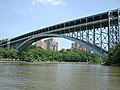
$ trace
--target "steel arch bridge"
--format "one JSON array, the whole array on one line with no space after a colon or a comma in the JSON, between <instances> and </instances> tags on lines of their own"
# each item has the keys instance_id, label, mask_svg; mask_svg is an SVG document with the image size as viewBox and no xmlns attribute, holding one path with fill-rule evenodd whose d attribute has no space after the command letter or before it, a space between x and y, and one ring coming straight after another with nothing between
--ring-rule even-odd
<instances>
[{"instance_id":1,"label":"steel arch bridge","mask_svg":"<svg viewBox=\"0 0 120 90\"><path fill-rule=\"evenodd\" d=\"M7 47L8 49L11 48L15 48L19 50L22 50L32 43L39 40L46 38L53 37L60 37L71 40L75 42L79 43L85 47L101 56L102 56L109 51L109 49L115 45L116 43L120 42L120 9L114 9L116 10L112 10L102 13L90 16L81 18L74 20L65 22L51 26L40 29L29 33L27 33L23 35L16 37L4 42L0 43L0 47Z\"/></svg>"}]
</instances>

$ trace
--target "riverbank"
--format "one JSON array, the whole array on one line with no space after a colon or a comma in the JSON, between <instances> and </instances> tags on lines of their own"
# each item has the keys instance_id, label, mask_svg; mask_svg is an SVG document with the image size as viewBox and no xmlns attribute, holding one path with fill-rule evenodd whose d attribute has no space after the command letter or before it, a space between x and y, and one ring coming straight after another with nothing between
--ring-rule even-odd
<instances>
[{"instance_id":1,"label":"riverbank","mask_svg":"<svg viewBox=\"0 0 120 90\"><path fill-rule=\"evenodd\" d=\"M45 61L47 62L37 61L39 62L34 61L33 63L41 63L45 64L43 63L48 64L46 63L51 64L89 64L86 62L61 62L53 61L55 62L51 61Z\"/></svg>"},{"instance_id":2,"label":"riverbank","mask_svg":"<svg viewBox=\"0 0 120 90\"><path fill-rule=\"evenodd\" d=\"M9 63L20 62L25 62L25 61L13 60L0 60L0 63Z\"/></svg>"},{"instance_id":3,"label":"riverbank","mask_svg":"<svg viewBox=\"0 0 120 90\"><path fill-rule=\"evenodd\" d=\"M31 63L35 64L40 63L38 64L42 63L43 64L48 64L46 63L51 64L64 64L66 63L71 64L76 64L74 63L81 64L89 64L86 62L63 62L51 61L34 61L30 62L26 61L12 60L0 60L0 63L21 63L19 62L24 63Z\"/></svg>"},{"instance_id":4,"label":"riverbank","mask_svg":"<svg viewBox=\"0 0 120 90\"><path fill-rule=\"evenodd\" d=\"M111 66L116 67L120 67L120 66L119 62L118 64L110 64L106 63L102 65L107 66Z\"/></svg>"}]
</instances>

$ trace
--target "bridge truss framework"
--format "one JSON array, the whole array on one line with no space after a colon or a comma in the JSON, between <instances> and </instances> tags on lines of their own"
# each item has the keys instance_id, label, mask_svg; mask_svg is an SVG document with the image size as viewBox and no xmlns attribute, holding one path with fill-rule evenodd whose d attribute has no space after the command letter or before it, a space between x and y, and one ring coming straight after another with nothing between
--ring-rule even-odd
<instances>
[{"instance_id":1,"label":"bridge truss framework","mask_svg":"<svg viewBox=\"0 0 120 90\"><path fill-rule=\"evenodd\" d=\"M37 30L20 36L14 38L0 44L0 46L4 47L20 49L23 49L30 44L38 40L50 37L60 37L68 39L76 42L79 43L92 51L93 51L99 55L102 56L106 53L108 52L111 47L115 46L116 43L120 42L120 9L116 9L114 10L110 10L110 11L98 14L86 17L62 23L48 27Z\"/></svg>"}]
</instances>

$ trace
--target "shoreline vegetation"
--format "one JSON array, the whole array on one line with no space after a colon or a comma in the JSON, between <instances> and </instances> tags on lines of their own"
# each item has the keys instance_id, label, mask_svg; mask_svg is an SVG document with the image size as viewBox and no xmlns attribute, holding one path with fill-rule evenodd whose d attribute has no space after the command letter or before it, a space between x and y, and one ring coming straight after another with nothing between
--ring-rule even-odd
<instances>
[{"instance_id":1,"label":"shoreline vegetation","mask_svg":"<svg viewBox=\"0 0 120 90\"><path fill-rule=\"evenodd\" d=\"M111 66L116 66L120 67L120 42L115 45L115 46L110 49L108 54L103 58L105 63L104 64L104 65Z\"/></svg>"},{"instance_id":2,"label":"shoreline vegetation","mask_svg":"<svg viewBox=\"0 0 120 90\"><path fill-rule=\"evenodd\" d=\"M32 62L49 63L81 63L94 64L98 64L110 66L120 66L120 43L118 43L115 47L111 48L109 52L104 58L100 58L97 54L93 53L88 53L88 52L76 49L73 49L71 52L71 49L62 49L59 51L57 51L45 50L39 47L40 48L33 46L35 45L32 45L28 47L23 51L19 51L15 49L6 50L8 49L4 48L1 48L0 46L0 62Z\"/></svg>"},{"instance_id":3,"label":"shoreline vegetation","mask_svg":"<svg viewBox=\"0 0 120 90\"><path fill-rule=\"evenodd\" d=\"M92 54L82 50L74 49L71 51L71 49L62 49L59 51L45 50L39 47L34 47L36 46L32 45L28 47L23 51L19 51L15 49L6 50L8 49L4 48L0 48L0 59L3 60L16 60L30 62L36 62L34 61L38 62L36 61L40 62L38 61L43 62L78 62L76 63L80 62L93 63L101 63L101 61L98 55L94 53L92 53Z\"/></svg>"}]
</instances>

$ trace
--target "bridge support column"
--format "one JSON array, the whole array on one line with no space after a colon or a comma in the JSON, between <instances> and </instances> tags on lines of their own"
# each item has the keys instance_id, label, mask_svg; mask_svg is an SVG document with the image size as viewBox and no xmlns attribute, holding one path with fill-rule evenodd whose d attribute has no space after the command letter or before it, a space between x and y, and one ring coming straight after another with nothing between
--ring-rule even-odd
<instances>
[{"instance_id":1,"label":"bridge support column","mask_svg":"<svg viewBox=\"0 0 120 90\"><path fill-rule=\"evenodd\" d=\"M119 8L117 14L118 12L118 28L119 36L118 34L119 41L120 43L120 10Z\"/></svg>"},{"instance_id":2,"label":"bridge support column","mask_svg":"<svg viewBox=\"0 0 120 90\"><path fill-rule=\"evenodd\" d=\"M95 47L95 33L94 24L93 27L93 44Z\"/></svg>"},{"instance_id":3,"label":"bridge support column","mask_svg":"<svg viewBox=\"0 0 120 90\"><path fill-rule=\"evenodd\" d=\"M109 20L108 25L109 23L108 30L108 49L110 49L110 48L115 46L119 41L120 43L120 9L117 9L117 10L116 14L114 10L113 11L109 11L108 14Z\"/></svg>"},{"instance_id":4,"label":"bridge support column","mask_svg":"<svg viewBox=\"0 0 120 90\"><path fill-rule=\"evenodd\" d=\"M114 46L115 40L114 35L115 37L114 32L115 32L114 29L114 21L113 17L114 19L113 12L111 11L109 11L108 14L109 19L108 24L108 50L110 50L110 48Z\"/></svg>"},{"instance_id":5,"label":"bridge support column","mask_svg":"<svg viewBox=\"0 0 120 90\"><path fill-rule=\"evenodd\" d=\"M102 52L102 43L103 45L102 38L102 25L100 21L100 42L101 54Z\"/></svg>"},{"instance_id":6,"label":"bridge support column","mask_svg":"<svg viewBox=\"0 0 120 90\"><path fill-rule=\"evenodd\" d=\"M9 51L10 47L10 39L8 39L7 44L7 48Z\"/></svg>"}]
</instances>

